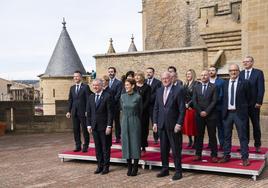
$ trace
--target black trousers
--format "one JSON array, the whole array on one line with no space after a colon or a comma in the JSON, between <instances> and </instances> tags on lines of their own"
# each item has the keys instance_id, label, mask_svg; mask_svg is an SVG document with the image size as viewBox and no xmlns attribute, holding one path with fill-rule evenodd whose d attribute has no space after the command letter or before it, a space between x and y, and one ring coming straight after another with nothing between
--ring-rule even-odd
<instances>
[{"instance_id":1,"label":"black trousers","mask_svg":"<svg viewBox=\"0 0 268 188\"><path fill-rule=\"evenodd\" d=\"M151 104L149 111L149 114L152 126L153 126L153 110L154 104ZM153 136L155 142L156 141L159 139L159 133L157 129L157 132L153 132Z\"/></svg>"},{"instance_id":2,"label":"black trousers","mask_svg":"<svg viewBox=\"0 0 268 188\"><path fill-rule=\"evenodd\" d=\"M89 143L89 139L90 139L86 124L86 117L72 116L73 128L74 137L76 148L81 148L81 135L80 133L82 128L83 137L84 137L83 147L88 147Z\"/></svg>"},{"instance_id":3,"label":"black trousers","mask_svg":"<svg viewBox=\"0 0 268 188\"><path fill-rule=\"evenodd\" d=\"M115 133L116 139L121 139L121 133L120 118L120 108L119 106L115 106L114 109L113 113L114 111L113 117L115 128Z\"/></svg>"},{"instance_id":4,"label":"black trousers","mask_svg":"<svg viewBox=\"0 0 268 188\"><path fill-rule=\"evenodd\" d=\"M224 156L226 157L230 157L231 150L232 144L232 136L233 124L235 124L239 139L240 143L241 153L242 159L248 159L249 154L248 153L248 142L247 138L246 131L247 118L241 119L234 110L234 112L230 111L232 112L228 112L228 114L226 118L224 120L224 128L225 134L224 132L225 137L224 146Z\"/></svg>"},{"instance_id":5,"label":"black trousers","mask_svg":"<svg viewBox=\"0 0 268 188\"><path fill-rule=\"evenodd\" d=\"M141 122L141 147L148 147L148 143L149 127L149 114L148 110L146 110L142 113Z\"/></svg>"},{"instance_id":6,"label":"black trousers","mask_svg":"<svg viewBox=\"0 0 268 188\"><path fill-rule=\"evenodd\" d=\"M166 130L165 128L159 130L160 143L161 155L162 166L162 170L168 170L169 166L169 155L170 149L171 147L172 151L175 167L175 171L179 173L182 173L181 161L182 141L182 136L181 132L175 133L174 134L174 130Z\"/></svg>"},{"instance_id":7,"label":"black trousers","mask_svg":"<svg viewBox=\"0 0 268 188\"><path fill-rule=\"evenodd\" d=\"M249 119L251 120L253 128L254 145L256 147L260 147L261 145L261 137L260 120L260 109L255 108L254 106L250 106L248 110ZM250 127L249 122L248 120L247 127L247 134L248 142L249 144L250 136Z\"/></svg>"},{"instance_id":8,"label":"black trousers","mask_svg":"<svg viewBox=\"0 0 268 188\"><path fill-rule=\"evenodd\" d=\"M209 144L211 148L211 157L217 157L218 148L217 147L216 129L216 125L215 123L216 119L211 119L204 117L206 118L201 117L198 113L196 116L196 118L198 135L196 138L196 155L198 156L202 156L203 143L205 131L205 127L207 126L207 128L209 139Z\"/></svg>"},{"instance_id":9,"label":"black trousers","mask_svg":"<svg viewBox=\"0 0 268 188\"><path fill-rule=\"evenodd\" d=\"M97 131L93 130L93 136L95 145L95 149L97 161L99 167L109 167L110 159L110 154L111 150L110 149L111 145L110 138L112 136L105 134L105 131Z\"/></svg>"}]
</instances>

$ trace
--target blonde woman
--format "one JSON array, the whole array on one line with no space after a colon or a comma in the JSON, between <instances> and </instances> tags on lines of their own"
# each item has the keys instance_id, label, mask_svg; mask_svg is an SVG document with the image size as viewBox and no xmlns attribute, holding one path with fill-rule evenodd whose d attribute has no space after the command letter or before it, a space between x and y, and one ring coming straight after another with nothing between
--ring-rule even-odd
<instances>
[{"instance_id":1,"label":"blonde woman","mask_svg":"<svg viewBox=\"0 0 268 188\"><path fill-rule=\"evenodd\" d=\"M189 69L186 73L186 81L184 85L185 101L186 113L185 111L184 125L182 131L182 133L188 136L189 140L188 147L195 147L195 144L193 143L192 136L197 136L197 128L196 124L195 111L193 108L193 104L192 100L193 90L195 86L196 85L200 83L197 81L196 80L196 74L194 70L193 69Z\"/></svg>"}]
</instances>

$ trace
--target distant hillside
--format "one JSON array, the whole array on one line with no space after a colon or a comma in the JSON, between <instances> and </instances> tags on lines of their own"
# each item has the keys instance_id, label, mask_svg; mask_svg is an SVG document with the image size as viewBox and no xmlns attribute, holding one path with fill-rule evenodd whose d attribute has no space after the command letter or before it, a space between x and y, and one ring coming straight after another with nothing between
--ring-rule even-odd
<instances>
[{"instance_id":1,"label":"distant hillside","mask_svg":"<svg viewBox=\"0 0 268 188\"><path fill-rule=\"evenodd\" d=\"M12 80L15 82L28 85L32 85L36 88L40 87L39 86L39 80Z\"/></svg>"}]
</instances>

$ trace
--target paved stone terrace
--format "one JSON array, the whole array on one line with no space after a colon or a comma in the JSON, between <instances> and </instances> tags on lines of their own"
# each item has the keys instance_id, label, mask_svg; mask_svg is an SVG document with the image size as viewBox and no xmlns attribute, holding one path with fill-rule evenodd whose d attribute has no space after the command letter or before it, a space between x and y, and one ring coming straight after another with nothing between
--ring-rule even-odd
<instances>
[{"instance_id":1,"label":"paved stone terrace","mask_svg":"<svg viewBox=\"0 0 268 188\"><path fill-rule=\"evenodd\" d=\"M126 177L126 166L111 164L111 172L107 175L97 175L93 174L96 167L95 162L81 161L70 161L61 163L57 155L61 151L73 148L73 138L71 133L54 133L52 134L10 134L0 137L0 187L26 187L30 188L35 187L119 187L189 187L209 187L213 188L218 187L231 187L235 188L240 187L268 187L268 172L267 167L255 183L249 176L191 171L184 171L182 180L174 182L170 180L174 172L172 169L170 175L171 176L159 179L155 177L160 169L155 167L153 170L144 169L146 170L139 169L139 175L135 177ZM268 140L265 140L263 145L268 147Z\"/></svg>"}]
</instances>

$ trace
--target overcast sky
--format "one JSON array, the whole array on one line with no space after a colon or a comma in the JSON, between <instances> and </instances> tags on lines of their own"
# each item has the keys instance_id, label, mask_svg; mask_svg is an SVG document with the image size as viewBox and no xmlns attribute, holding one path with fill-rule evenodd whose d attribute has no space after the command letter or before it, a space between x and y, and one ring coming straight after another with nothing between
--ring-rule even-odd
<instances>
[{"instance_id":1,"label":"overcast sky","mask_svg":"<svg viewBox=\"0 0 268 188\"><path fill-rule=\"evenodd\" d=\"M128 50L131 34L134 34L135 42L138 50L142 50L142 15L137 12L141 11L141 0L41 0L0 0L0 77L11 80L18 79L39 79L36 76L44 72L54 49L62 29L62 18L65 17L67 30L81 59L86 70L90 71L95 68L95 61L92 56L95 54L105 53L109 45L109 38L113 37L115 52L124 52Z\"/></svg>"}]
</instances>

